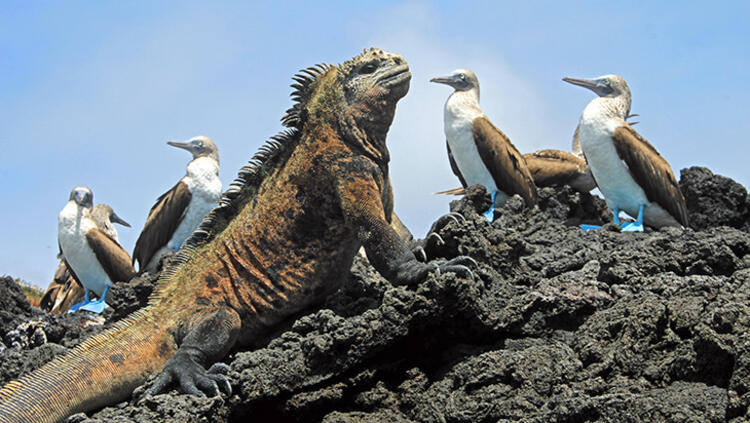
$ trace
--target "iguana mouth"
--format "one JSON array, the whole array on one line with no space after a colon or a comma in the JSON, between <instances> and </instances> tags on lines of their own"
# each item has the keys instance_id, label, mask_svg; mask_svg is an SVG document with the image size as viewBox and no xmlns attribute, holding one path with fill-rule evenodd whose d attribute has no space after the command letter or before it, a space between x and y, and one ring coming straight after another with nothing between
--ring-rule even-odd
<instances>
[{"instance_id":1,"label":"iguana mouth","mask_svg":"<svg viewBox=\"0 0 750 423\"><path fill-rule=\"evenodd\" d=\"M384 75L379 78L376 83L387 88L407 82L411 79L411 74L408 65L401 65L388 72Z\"/></svg>"}]
</instances>

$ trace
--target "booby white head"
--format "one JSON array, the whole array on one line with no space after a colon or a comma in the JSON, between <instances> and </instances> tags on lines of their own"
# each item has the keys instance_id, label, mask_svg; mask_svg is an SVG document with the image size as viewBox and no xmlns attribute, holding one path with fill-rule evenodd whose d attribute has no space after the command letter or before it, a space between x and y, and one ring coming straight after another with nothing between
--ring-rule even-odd
<instances>
[{"instance_id":1,"label":"booby white head","mask_svg":"<svg viewBox=\"0 0 750 423\"><path fill-rule=\"evenodd\" d=\"M76 186L71 192L69 196L69 203L71 201L79 207L85 209L90 210L93 206L93 193L90 188L83 186Z\"/></svg>"},{"instance_id":2,"label":"booby white head","mask_svg":"<svg viewBox=\"0 0 750 423\"><path fill-rule=\"evenodd\" d=\"M596 93L599 98L592 101L590 104L595 104L600 113L612 118L618 118L624 121L630 116L630 111L632 99L630 90L626 82L622 77L613 74L607 74L593 79L564 77L563 81L586 88Z\"/></svg>"},{"instance_id":3,"label":"booby white head","mask_svg":"<svg viewBox=\"0 0 750 423\"><path fill-rule=\"evenodd\" d=\"M463 92L476 99L476 103L478 104L480 91L478 79L475 73L468 69L456 69L446 76L431 78L430 82L445 84L454 88L455 92Z\"/></svg>"},{"instance_id":4,"label":"booby white head","mask_svg":"<svg viewBox=\"0 0 750 423\"><path fill-rule=\"evenodd\" d=\"M521 195L529 206L533 205L537 199L536 188L523 158L504 133L492 124L479 106L479 82L475 73L467 69L458 69L445 76L432 78L431 82L447 85L455 89L446 102L444 110L444 130L446 135L448 154L452 170L461 182L464 188L476 184L484 185L493 198L493 207L484 215L491 220L494 215L494 206L504 203L508 197L517 194Z\"/></svg>"},{"instance_id":5,"label":"booby white head","mask_svg":"<svg viewBox=\"0 0 750 423\"><path fill-rule=\"evenodd\" d=\"M116 214L112 208L112 207L106 204L98 204L92 207L91 216L92 218L99 228L116 241L118 241L118 234L116 229L112 224L116 223L126 227L130 227L130 224L125 221Z\"/></svg>"},{"instance_id":6,"label":"booby white head","mask_svg":"<svg viewBox=\"0 0 750 423\"><path fill-rule=\"evenodd\" d=\"M622 210L634 217L638 215L636 223L623 226L623 231L643 231L643 222L655 227L687 225L687 211L684 199L669 165L653 146L636 132L625 120L630 116L631 92L624 79L616 75L605 75L595 78L562 78L566 82L586 88L596 93L598 97L589 102L582 113L577 131L580 146L597 184L615 216L615 222L619 224L618 213Z\"/></svg>"},{"instance_id":7,"label":"booby white head","mask_svg":"<svg viewBox=\"0 0 750 423\"><path fill-rule=\"evenodd\" d=\"M209 137L203 136L197 136L186 142L170 141L167 142L168 145L189 151L193 156L193 160L203 157L207 157L213 159L218 164L219 162L218 149L214 142Z\"/></svg>"},{"instance_id":8,"label":"booby white head","mask_svg":"<svg viewBox=\"0 0 750 423\"><path fill-rule=\"evenodd\" d=\"M218 146L207 136L197 136L186 142L168 141L168 145L187 150L193 155L193 159L188 163L185 176L171 189L159 197L150 211L145 225L136 243L133 255L133 263L138 260L140 272L156 270L160 258L170 251L177 251L205 217L217 204L221 195L222 184L218 176L219 170Z\"/></svg>"}]
</instances>

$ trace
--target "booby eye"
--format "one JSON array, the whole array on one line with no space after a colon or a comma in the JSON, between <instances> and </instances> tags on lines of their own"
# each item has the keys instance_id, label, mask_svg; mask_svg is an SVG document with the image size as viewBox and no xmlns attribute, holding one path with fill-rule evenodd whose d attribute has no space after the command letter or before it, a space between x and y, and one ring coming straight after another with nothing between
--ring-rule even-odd
<instances>
[{"instance_id":1,"label":"booby eye","mask_svg":"<svg viewBox=\"0 0 750 423\"><path fill-rule=\"evenodd\" d=\"M368 74L372 73L376 70L377 66L373 63L368 63L363 66L360 70L360 74Z\"/></svg>"},{"instance_id":2,"label":"booby eye","mask_svg":"<svg viewBox=\"0 0 750 423\"><path fill-rule=\"evenodd\" d=\"M610 80L608 79L606 79L605 78L604 83L606 86L610 86L611 84Z\"/></svg>"},{"instance_id":3,"label":"booby eye","mask_svg":"<svg viewBox=\"0 0 750 423\"><path fill-rule=\"evenodd\" d=\"M465 74L459 74L459 78L463 81L467 80L466 79L466 78Z\"/></svg>"}]
</instances>

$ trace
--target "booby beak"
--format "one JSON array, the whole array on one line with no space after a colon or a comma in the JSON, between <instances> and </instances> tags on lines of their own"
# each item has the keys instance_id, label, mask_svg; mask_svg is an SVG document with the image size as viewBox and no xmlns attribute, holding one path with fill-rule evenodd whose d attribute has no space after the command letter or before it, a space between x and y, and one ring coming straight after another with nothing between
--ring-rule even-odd
<instances>
[{"instance_id":1,"label":"booby beak","mask_svg":"<svg viewBox=\"0 0 750 423\"><path fill-rule=\"evenodd\" d=\"M110 221L114 223L117 223L123 226L127 227L131 227L131 225L118 216L113 212L112 213L110 216Z\"/></svg>"},{"instance_id":2,"label":"booby beak","mask_svg":"<svg viewBox=\"0 0 750 423\"><path fill-rule=\"evenodd\" d=\"M452 74L448 76L444 76L431 78L430 81L431 82L445 84L451 86L455 83L455 78Z\"/></svg>"},{"instance_id":3,"label":"booby beak","mask_svg":"<svg viewBox=\"0 0 750 423\"><path fill-rule=\"evenodd\" d=\"M171 146L183 149L192 152L191 143L172 141L168 141L167 144Z\"/></svg>"},{"instance_id":4,"label":"booby beak","mask_svg":"<svg viewBox=\"0 0 750 423\"><path fill-rule=\"evenodd\" d=\"M580 86L591 90L595 90L599 85L598 81L595 79L580 78L564 77L562 80L571 84Z\"/></svg>"}]
</instances>

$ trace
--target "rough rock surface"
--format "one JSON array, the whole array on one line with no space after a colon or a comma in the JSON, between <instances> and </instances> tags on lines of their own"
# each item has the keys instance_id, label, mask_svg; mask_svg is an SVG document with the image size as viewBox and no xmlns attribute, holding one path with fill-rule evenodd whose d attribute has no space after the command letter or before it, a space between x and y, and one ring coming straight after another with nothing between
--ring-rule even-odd
<instances>
[{"instance_id":1,"label":"rough rock surface","mask_svg":"<svg viewBox=\"0 0 750 423\"><path fill-rule=\"evenodd\" d=\"M698 230L716 226L723 225L750 231L750 198L745 187L734 181L723 176L713 174L709 169L702 167L692 167L681 171L680 187L686 199L692 229Z\"/></svg>"},{"instance_id":2,"label":"rough rock surface","mask_svg":"<svg viewBox=\"0 0 750 423\"><path fill-rule=\"evenodd\" d=\"M464 254L477 259L476 281L447 274L432 277L416 287L395 287L379 276L363 259L356 259L349 281L322 306L294 318L255 351L235 351L227 358L234 392L231 397L203 398L172 393L143 399L137 390L133 400L89 414L71 417L70 422L225 422L258 421L347 423L352 422L738 422L750 420L750 240L747 200L734 182L696 167L683 171L681 182L696 230L670 228L638 234L619 233L611 222L599 231L583 232L573 224L609 221L603 200L565 188L540 190L540 206L525 209L521 198L514 198L497 211L499 217L492 225L476 212L488 198L483 189L474 189L450 207L466 217L437 226L444 243L427 244L427 254L438 259ZM49 336L53 325L75 327L76 315L48 321L46 344L0 352L4 373L10 352L25 360L25 372L62 348L53 343L69 338ZM39 315L29 311L24 321L39 319ZM142 301L142 291L128 301ZM89 332L69 332L82 338Z\"/></svg>"}]
</instances>

